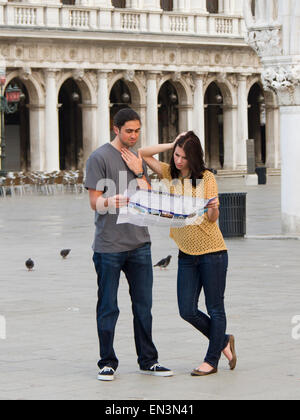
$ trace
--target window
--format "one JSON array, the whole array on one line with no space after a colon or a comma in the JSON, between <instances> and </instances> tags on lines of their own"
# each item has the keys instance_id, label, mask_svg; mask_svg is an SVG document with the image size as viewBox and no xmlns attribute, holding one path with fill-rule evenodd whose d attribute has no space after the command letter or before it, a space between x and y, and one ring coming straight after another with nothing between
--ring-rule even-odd
<instances>
[{"instance_id":1,"label":"window","mask_svg":"<svg viewBox=\"0 0 300 420\"><path fill-rule=\"evenodd\" d=\"M161 9L163 9L165 11L173 11L173 0L161 0Z\"/></svg>"},{"instance_id":2,"label":"window","mask_svg":"<svg viewBox=\"0 0 300 420\"><path fill-rule=\"evenodd\" d=\"M215 14L217 14L219 11L219 4L218 6L219 0L206 0L207 11L210 13Z\"/></svg>"},{"instance_id":3,"label":"window","mask_svg":"<svg viewBox=\"0 0 300 420\"><path fill-rule=\"evenodd\" d=\"M255 16L255 0L252 0L251 3L251 7L252 15Z\"/></svg>"},{"instance_id":4,"label":"window","mask_svg":"<svg viewBox=\"0 0 300 420\"><path fill-rule=\"evenodd\" d=\"M112 0L112 6L118 8L126 8L126 0Z\"/></svg>"},{"instance_id":5,"label":"window","mask_svg":"<svg viewBox=\"0 0 300 420\"><path fill-rule=\"evenodd\" d=\"M61 0L62 4L65 5L75 5L75 0Z\"/></svg>"}]
</instances>

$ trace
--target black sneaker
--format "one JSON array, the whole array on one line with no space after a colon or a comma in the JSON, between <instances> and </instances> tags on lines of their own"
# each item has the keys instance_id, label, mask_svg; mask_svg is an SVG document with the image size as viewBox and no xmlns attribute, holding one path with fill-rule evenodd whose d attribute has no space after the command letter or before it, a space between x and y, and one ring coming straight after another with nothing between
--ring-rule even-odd
<instances>
[{"instance_id":1,"label":"black sneaker","mask_svg":"<svg viewBox=\"0 0 300 420\"><path fill-rule=\"evenodd\" d=\"M162 366L158 363L154 364L154 365L147 369L141 369L140 371L141 373L150 375L157 376L166 377L173 376L173 372L169 369Z\"/></svg>"},{"instance_id":2,"label":"black sneaker","mask_svg":"<svg viewBox=\"0 0 300 420\"><path fill-rule=\"evenodd\" d=\"M106 366L101 369L100 370L98 376L98 380L106 381L110 381L114 380L114 375L115 371L113 368Z\"/></svg>"}]
</instances>

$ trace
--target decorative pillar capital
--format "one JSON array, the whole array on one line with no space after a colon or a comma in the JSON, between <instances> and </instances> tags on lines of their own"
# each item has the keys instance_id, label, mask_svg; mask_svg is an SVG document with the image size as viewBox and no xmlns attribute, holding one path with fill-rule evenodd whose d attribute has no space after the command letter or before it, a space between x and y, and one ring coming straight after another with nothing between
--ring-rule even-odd
<instances>
[{"instance_id":1,"label":"decorative pillar capital","mask_svg":"<svg viewBox=\"0 0 300 420\"><path fill-rule=\"evenodd\" d=\"M109 74L110 72L111 74L112 70L97 70L97 75L99 79L107 79Z\"/></svg>"},{"instance_id":2,"label":"decorative pillar capital","mask_svg":"<svg viewBox=\"0 0 300 420\"><path fill-rule=\"evenodd\" d=\"M157 80L158 73L159 75L160 73L156 71L148 71L147 70L146 75L147 80Z\"/></svg>"},{"instance_id":3,"label":"decorative pillar capital","mask_svg":"<svg viewBox=\"0 0 300 420\"><path fill-rule=\"evenodd\" d=\"M265 90L270 90L274 92L278 95L279 100L279 104L284 106L295 105L300 105L300 64L292 65L294 64L284 65L285 64L276 65L265 67L262 74L262 79Z\"/></svg>"},{"instance_id":4,"label":"decorative pillar capital","mask_svg":"<svg viewBox=\"0 0 300 420\"><path fill-rule=\"evenodd\" d=\"M251 46L258 55L258 56L262 58L266 56L278 56L282 55L283 51L282 44L282 33L281 26L276 26L274 27L256 28L254 27L249 29L249 31L246 35L245 39L247 43Z\"/></svg>"},{"instance_id":5,"label":"decorative pillar capital","mask_svg":"<svg viewBox=\"0 0 300 420\"><path fill-rule=\"evenodd\" d=\"M59 73L59 69L53 68L47 68L49 69L44 69L44 73L46 77L51 78L55 78L57 73L58 71Z\"/></svg>"}]
</instances>

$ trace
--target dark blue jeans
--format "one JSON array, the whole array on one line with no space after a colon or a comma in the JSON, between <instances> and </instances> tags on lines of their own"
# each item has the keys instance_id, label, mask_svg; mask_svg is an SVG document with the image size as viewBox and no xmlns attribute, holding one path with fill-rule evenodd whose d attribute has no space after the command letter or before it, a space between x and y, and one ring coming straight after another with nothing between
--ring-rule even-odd
<instances>
[{"instance_id":1,"label":"dark blue jeans","mask_svg":"<svg viewBox=\"0 0 300 420\"><path fill-rule=\"evenodd\" d=\"M105 366L109 366L116 370L118 366L118 361L113 346L116 323L119 315L117 296L121 270L125 273L129 286L129 291L132 303L135 342L139 365L142 369L146 369L156 363L158 358L157 351L152 341L152 317L151 313L152 305L152 295L153 277L151 251L151 244L146 244L143 246L131 251L116 253L94 253L93 259L98 277L97 323L100 351L100 358L98 365L100 369Z\"/></svg>"},{"instance_id":2,"label":"dark blue jeans","mask_svg":"<svg viewBox=\"0 0 300 420\"><path fill-rule=\"evenodd\" d=\"M228 263L228 256L227 252L215 253L197 256L188 255L180 251L179 256L177 292L178 292L178 302L180 315L183 319L191 324L209 339L209 345L205 360L210 365L217 368L222 351L227 345L229 341L229 336L225 334L226 330L226 317L224 305L224 297L226 282L226 278ZM202 288L204 289L206 307L209 317L198 309L198 304L199 298Z\"/></svg>"}]
</instances>

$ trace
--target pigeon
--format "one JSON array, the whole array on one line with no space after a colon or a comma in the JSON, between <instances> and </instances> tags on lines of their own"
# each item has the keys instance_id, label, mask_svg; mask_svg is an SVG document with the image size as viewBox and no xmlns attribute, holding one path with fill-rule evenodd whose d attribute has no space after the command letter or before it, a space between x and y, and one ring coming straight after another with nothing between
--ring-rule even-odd
<instances>
[{"instance_id":1,"label":"pigeon","mask_svg":"<svg viewBox=\"0 0 300 420\"><path fill-rule=\"evenodd\" d=\"M61 249L60 255L65 259L69 254L71 250L72 249L63 249L62 251Z\"/></svg>"},{"instance_id":2,"label":"pigeon","mask_svg":"<svg viewBox=\"0 0 300 420\"><path fill-rule=\"evenodd\" d=\"M170 254L169 256L161 260L155 265L153 266L155 267L159 266L161 268L166 268L169 264L172 257L171 256Z\"/></svg>"},{"instance_id":3,"label":"pigeon","mask_svg":"<svg viewBox=\"0 0 300 420\"><path fill-rule=\"evenodd\" d=\"M27 267L28 271L32 271L32 270L34 266L34 262L29 258L25 263L26 267Z\"/></svg>"}]
</instances>

